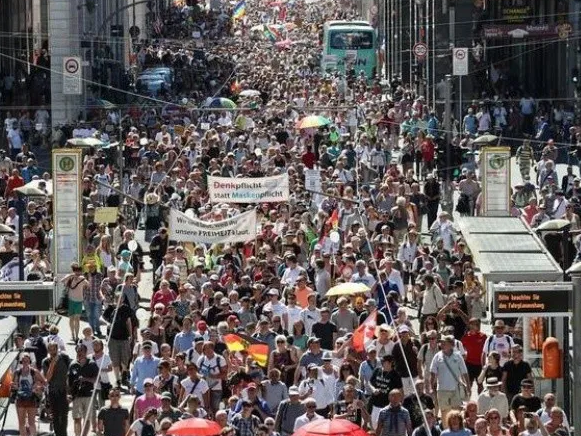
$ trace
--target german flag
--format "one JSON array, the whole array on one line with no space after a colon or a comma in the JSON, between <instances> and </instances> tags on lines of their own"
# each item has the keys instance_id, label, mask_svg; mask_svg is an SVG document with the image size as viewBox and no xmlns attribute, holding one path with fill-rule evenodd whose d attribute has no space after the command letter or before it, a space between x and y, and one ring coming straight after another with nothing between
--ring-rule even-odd
<instances>
[{"instance_id":1,"label":"german flag","mask_svg":"<svg viewBox=\"0 0 581 436\"><path fill-rule=\"evenodd\" d=\"M267 367L269 352L269 348L267 343L258 340L248 335L241 333L234 333L223 336L224 342L230 352L247 351L257 364L263 367Z\"/></svg>"}]
</instances>

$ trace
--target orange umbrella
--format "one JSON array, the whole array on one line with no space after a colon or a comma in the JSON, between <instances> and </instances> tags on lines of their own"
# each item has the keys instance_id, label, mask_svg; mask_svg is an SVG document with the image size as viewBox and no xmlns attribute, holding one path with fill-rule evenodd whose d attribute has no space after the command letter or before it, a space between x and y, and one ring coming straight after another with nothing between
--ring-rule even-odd
<instances>
[{"instance_id":1,"label":"orange umbrella","mask_svg":"<svg viewBox=\"0 0 581 436\"><path fill-rule=\"evenodd\" d=\"M368 436L368 433L360 427L352 422L344 419L335 419L331 420L325 419L321 419L312 421L298 429L292 436Z\"/></svg>"},{"instance_id":2,"label":"orange umbrella","mask_svg":"<svg viewBox=\"0 0 581 436\"><path fill-rule=\"evenodd\" d=\"M216 422L200 418L191 418L174 423L166 433L177 436L215 436L220 434L222 427Z\"/></svg>"}]
</instances>

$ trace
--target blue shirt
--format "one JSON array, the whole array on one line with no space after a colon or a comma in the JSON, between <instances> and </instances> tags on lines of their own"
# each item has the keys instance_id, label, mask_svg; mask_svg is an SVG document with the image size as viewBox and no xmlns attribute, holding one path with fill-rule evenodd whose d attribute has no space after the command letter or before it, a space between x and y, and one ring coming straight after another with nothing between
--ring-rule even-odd
<instances>
[{"instance_id":1,"label":"blue shirt","mask_svg":"<svg viewBox=\"0 0 581 436\"><path fill-rule=\"evenodd\" d=\"M435 137L439 137L438 126L438 120L434 115L433 117L429 118L427 126L427 132Z\"/></svg>"},{"instance_id":2,"label":"blue shirt","mask_svg":"<svg viewBox=\"0 0 581 436\"><path fill-rule=\"evenodd\" d=\"M253 403L253 405L257 405L262 412L269 416L273 415L272 414L266 402L263 400L257 397ZM242 410L242 404L243 400L241 398L237 403L234 409L235 414L236 413L240 413Z\"/></svg>"},{"instance_id":3,"label":"blue shirt","mask_svg":"<svg viewBox=\"0 0 581 436\"><path fill-rule=\"evenodd\" d=\"M477 132L477 122L476 117L471 114L464 116L464 131L469 133L472 134L476 134Z\"/></svg>"},{"instance_id":4,"label":"blue shirt","mask_svg":"<svg viewBox=\"0 0 581 436\"><path fill-rule=\"evenodd\" d=\"M174 339L173 348L176 354L183 351L184 352L191 348L196 335L194 331L191 330L187 332L181 332L176 335Z\"/></svg>"},{"instance_id":5,"label":"blue shirt","mask_svg":"<svg viewBox=\"0 0 581 436\"><path fill-rule=\"evenodd\" d=\"M23 180L24 178L25 183L29 183L33 178L36 175L40 176L41 174L40 170L36 167L35 166L29 167L27 166L22 169L21 173Z\"/></svg>"},{"instance_id":6,"label":"blue shirt","mask_svg":"<svg viewBox=\"0 0 581 436\"><path fill-rule=\"evenodd\" d=\"M467 429L462 429L457 431L453 431L449 429L445 429L441 434L441 436L470 436L473 434Z\"/></svg>"},{"instance_id":7,"label":"blue shirt","mask_svg":"<svg viewBox=\"0 0 581 436\"><path fill-rule=\"evenodd\" d=\"M378 421L383 424L381 435L377 436L405 436L408 434L408 430L411 426L411 421L409 411L401 406L395 409L390 405L380 410Z\"/></svg>"},{"instance_id":8,"label":"blue shirt","mask_svg":"<svg viewBox=\"0 0 581 436\"><path fill-rule=\"evenodd\" d=\"M130 381L132 386L134 386L137 392L144 393L144 383L145 379L149 378L154 379L158 374L158 366L160 362L160 359L154 356L147 358L140 356L134 362L131 372L131 377Z\"/></svg>"}]
</instances>

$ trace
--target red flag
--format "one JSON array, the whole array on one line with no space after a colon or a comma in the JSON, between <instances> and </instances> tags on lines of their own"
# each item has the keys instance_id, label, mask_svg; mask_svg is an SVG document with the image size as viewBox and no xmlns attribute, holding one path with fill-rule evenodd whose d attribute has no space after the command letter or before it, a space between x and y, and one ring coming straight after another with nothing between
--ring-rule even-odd
<instances>
[{"instance_id":1,"label":"red flag","mask_svg":"<svg viewBox=\"0 0 581 436\"><path fill-rule=\"evenodd\" d=\"M359 352L365 351L368 346L370 345L374 338L377 325L377 310L374 310L367 318L355 331L352 338L352 343L355 350Z\"/></svg>"}]
</instances>

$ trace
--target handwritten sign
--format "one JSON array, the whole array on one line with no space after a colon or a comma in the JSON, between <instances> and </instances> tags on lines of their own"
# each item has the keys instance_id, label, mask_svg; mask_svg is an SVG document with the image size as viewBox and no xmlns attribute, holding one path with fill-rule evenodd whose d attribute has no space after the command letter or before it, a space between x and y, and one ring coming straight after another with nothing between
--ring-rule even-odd
<instances>
[{"instance_id":1,"label":"handwritten sign","mask_svg":"<svg viewBox=\"0 0 581 436\"><path fill-rule=\"evenodd\" d=\"M118 207L100 207L95 210L94 223L115 223L117 219L118 213Z\"/></svg>"}]
</instances>

